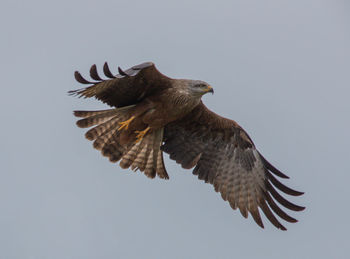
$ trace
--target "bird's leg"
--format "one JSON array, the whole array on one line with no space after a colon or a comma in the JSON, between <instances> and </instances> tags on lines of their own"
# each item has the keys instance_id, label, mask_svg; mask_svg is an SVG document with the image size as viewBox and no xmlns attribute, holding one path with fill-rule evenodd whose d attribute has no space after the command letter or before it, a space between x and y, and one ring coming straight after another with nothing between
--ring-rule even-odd
<instances>
[{"instance_id":1,"label":"bird's leg","mask_svg":"<svg viewBox=\"0 0 350 259\"><path fill-rule=\"evenodd\" d=\"M120 127L118 128L118 132L119 131L125 128L125 130L127 130L130 124L135 118L135 116L132 116L131 118L125 121L121 122L119 122Z\"/></svg>"},{"instance_id":2,"label":"bird's leg","mask_svg":"<svg viewBox=\"0 0 350 259\"><path fill-rule=\"evenodd\" d=\"M135 133L139 134L135 137L137 138L135 142L136 143L142 140L143 138L150 129L150 127L147 127L145 130L141 131L135 131Z\"/></svg>"}]
</instances>

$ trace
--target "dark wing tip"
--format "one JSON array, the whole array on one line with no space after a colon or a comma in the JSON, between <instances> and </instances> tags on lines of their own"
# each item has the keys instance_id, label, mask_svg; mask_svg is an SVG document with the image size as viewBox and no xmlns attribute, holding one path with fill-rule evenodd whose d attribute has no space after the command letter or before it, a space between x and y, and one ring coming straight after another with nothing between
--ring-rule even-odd
<instances>
[{"instance_id":1,"label":"dark wing tip","mask_svg":"<svg viewBox=\"0 0 350 259\"><path fill-rule=\"evenodd\" d=\"M83 76L82 78L82 75L77 71L75 71L74 76L77 82L78 81L79 83L86 84L94 84L94 82L87 81Z\"/></svg>"},{"instance_id":2,"label":"dark wing tip","mask_svg":"<svg viewBox=\"0 0 350 259\"><path fill-rule=\"evenodd\" d=\"M266 181L266 185L267 189L275 199L277 201L282 205L287 208L294 211L301 211L305 209L306 208L295 204L291 202L290 202L280 195L269 182L270 181Z\"/></svg>"},{"instance_id":3,"label":"dark wing tip","mask_svg":"<svg viewBox=\"0 0 350 259\"><path fill-rule=\"evenodd\" d=\"M118 66L118 71L120 75L125 76L129 76L129 75Z\"/></svg>"},{"instance_id":4,"label":"dark wing tip","mask_svg":"<svg viewBox=\"0 0 350 259\"><path fill-rule=\"evenodd\" d=\"M93 64L90 69L90 74L91 78L98 81L102 81L103 80L98 74L96 64Z\"/></svg>"},{"instance_id":5,"label":"dark wing tip","mask_svg":"<svg viewBox=\"0 0 350 259\"><path fill-rule=\"evenodd\" d=\"M278 228L283 231L287 231L287 228L286 228L282 225Z\"/></svg>"},{"instance_id":6,"label":"dark wing tip","mask_svg":"<svg viewBox=\"0 0 350 259\"><path fill-rule=\"evenodd\" d=\"M260 152L259 153L259 154L262 160L265 167L274 174L282 178L289 179L289 177L288 176L284 174L279 170L275 167L262 156Z\"/></svg>"},{"instance_id":7,"label":"dark wing tip","mask_svg":"<svg viewBox=\"0 0 350 259\"><path fill-rule=\"evenodd\" d=\"M260 202L260 207L269 221L277 228L282 230L285 231L287 230L277 219L271 211L266 202L264 199L261 199Z\"/></svg>"},{"instance_id":8,"label":"dark wing tip","mask_svg":"<svg viewBox=\"0 0 350 259\"><path fill-rule=\"evenodd\" d=\"M281 191L287 194L294 196L299 196L304 194L304 192L300 192L292 189L283 184L279 181L267 170L266 171L266 177L270 180L273 185Z\"/></svg>"},{"instance_id":9,"label":"dark wing tip","mask_svg":"<svg viewBox=\"0 0 350 259\"><path fill-rule=\"evenodd\" d=\"M103 67L103 71L106 77L107 75L107 77L112 79L116 77L111 73L111 72L110 70L107 62L105 62Z\"/></svg>"},{"instance_id":10,"label":"dark wing tip","mask_svg":"<svg viewBox=\"0 0 350 259\"><path fill-rule=\"evenodd\" d=\"M259 222L254 219L256 218L253 218L254 220L257 224L257 225L263 229L265 228L262 222Z\"/></svg>"},{"instance_id":11,"label":"dark wing tip","mask_svg":"<svg viewBox=\"0 0 350 259\"><path fill-rule=\"evenodd\" d=\"M280 217L288 222L293 223L299 222L296 219L290 216L281 209L274 201L269 194L270 193L266 193L266 199L268 204L273 211Z\"/></svg>"},{"instance_id":12,"label":"dark wing tip","mask_svg":"<svg viewBox=\"0 0 350 259\"><path fill-rule=\"evenodd\" d=\"M261 218L258 208L254 209L253 211L251 210L250 209L250 213L253 218L253 219L257 224L257 225L263 229L264 229L264 225Z\"/></svg>"}]
</instances>

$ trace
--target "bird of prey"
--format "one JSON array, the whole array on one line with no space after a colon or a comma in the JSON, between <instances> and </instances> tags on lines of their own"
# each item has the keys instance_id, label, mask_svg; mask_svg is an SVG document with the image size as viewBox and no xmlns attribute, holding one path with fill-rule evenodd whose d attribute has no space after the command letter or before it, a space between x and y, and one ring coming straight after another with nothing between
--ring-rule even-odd
<instances>
[{"instance_id":1,"label":"bird of prey","mask_svg":"<svg viewBox=\"0 0 350 259\"><path fill-rule=\"evenodd\" d=\"M298 221L281 209L280 205L292 211L300 211L305 208L286 200L276 189L288 195L297 196L304 194L288 187L281 183L276 177L289 178L271 164L261 155L248 135L235 121L221 117L208 109L200 99L205 93L214 93L213 88L206 82L197 80L173 79L161 74L152 62L146 62L132 67L124 71L119 66L117 75L113 75L105 62L103 69L106 79L102 79L97 72L96 65L91 66L90 75L94 81L89 81L82 77L79 72L75 71L75 77L78 82L90 85L79 90L69 91L71 95L87 98L94 97L113 108L96 111L74 111L74 115L81 118L76 123L81 128L93 127L87 131L85 135L87 139L93 141L93 146L97 149L112 162L120 161L121 168L130 168L135 171L139 170L152 179L156 176L165 179L169 178L163 160L163 152L168 153L170 157L186 169L194 168L192 173L200 179L212 184L217 192L220 192L223 199L228 202L233 209L239 209L242 215L247 219L249 213L260 227L264 227L259 211L260 209L272 224L279 229L287 230L279 221L275 215L286 221L293 223Z\"/></svg>"}]
</instances>

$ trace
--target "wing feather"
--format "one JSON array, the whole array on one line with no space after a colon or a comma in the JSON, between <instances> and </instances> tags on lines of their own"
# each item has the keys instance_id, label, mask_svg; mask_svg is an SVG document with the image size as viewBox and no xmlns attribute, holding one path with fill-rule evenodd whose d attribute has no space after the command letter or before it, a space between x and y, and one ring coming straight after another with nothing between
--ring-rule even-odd
<instances>
[{"instance_id":1,"label":"wing feather","mask_svg":"<svg viewBox=\"0 0 350 259\"><path fill-rule=\"evenodd\" d=\"M285 213L276 202L289 209L297 212L305 208L290 202L280 195L274 187L288 195L297 196L303 194L286 186L276 179L273 175L283 178L289 178L268 162L256 149L252 141L245 131L234 121L223 118L207 109L201 102L193 111L181 119L171 123L165 127L162 150L170 154L170 158L181 164L185 169L194 167L193 172L198 178L214 185L215 191L220 192L223 199L228 201L233 209L239 209L243 217L248 217L249 212L260 227L264 227L259 211L259 208L274 226L282 230L287 230L278 220L275 215L288 222L297 222L297 220Z\"/></svg>"},{"instance_id":2,"label":"wing feather","mask_svg":"<svg viewBox=\"0 0 350 259\"><path fill-rule=\"evenodd\" d=\"M171 86L172 79L165 76L158 71L153 63L147 62L142 64L134 66L126 70L122 70L119 66L118 69L119 74L113 75L110 70L107 63L104 64L103 69L104 73L108 79L102 79L99 75L97 71L96 65L93 65L90 70L90 75L92 79L96 80L95 82L86 80L77 70L74 75L76 80L80 83L85 84L91 84L91 86L76 90L69 91L69 95L75 95L86 98L94 97L99 100L111 106L117 107L121 107L135 104L141 101L145 98L156 93L156 92Z\"/></svg>"},{"instance_id":3,"label":"wing feather","mask_svg":"<svg viewBox=\"0 0 350 259\"><path fill-rule=\"evenodd\" d=\"M83 77L82 76L78 71L75 71L74 76L77 82L78 81L79 83L86 84L95 84L95 82L92 82L87 80ZM69 93L72 94L70 93L74 93L74 91L70 91Z\"/></svg>"},{"instance_id":4,"label":"wing feather","mask_svg":"<svg viewBox=\"0 0 350 259\"><path fill-rule=\"evenodd\" d=\"M95 80L98 81L103 81L103 80L98 74L96 65L95 64L91 66L90 71L90 77Z\"/></svg>"},{"instance_id":5,"label":"wing feather","mask_svg":"<svg viewBox=\"0 0 350 259\"><path fill-rule=\"evenodd\" d=\"M107 62L105 62L103 67L103 71L106 77L107 77L112 79L116 77L111 73L111 72L110 70Z\"/></svg>"}]
</instances>

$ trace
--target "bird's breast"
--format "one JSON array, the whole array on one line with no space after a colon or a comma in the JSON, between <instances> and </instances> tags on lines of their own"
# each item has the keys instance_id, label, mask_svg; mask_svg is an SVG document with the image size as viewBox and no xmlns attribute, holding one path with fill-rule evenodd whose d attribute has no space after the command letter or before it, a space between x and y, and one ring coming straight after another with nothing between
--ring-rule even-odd
<instances>
[{"instance_id":1,"label":"bird's breast","mask_svg":"<svg viewBox=\"0 0 350 259\"><path fill-rule=\"evenodd\" d=\"M173 93L175 92L167 92L157 98L151 100L153 104L153 108L146 113L143 120L144 122L154 128L158 128L163 127L169 123L176 120L180 119L193 110L199 103L200 99L197 100L190 97L185 93L179 94L179 92Z\"/></svg>"}]
</instances>

